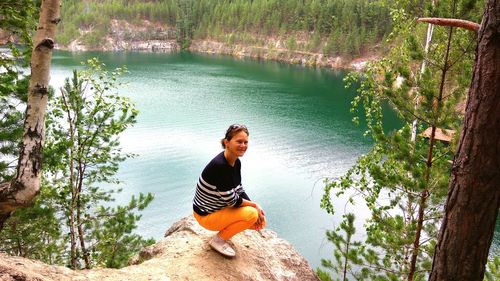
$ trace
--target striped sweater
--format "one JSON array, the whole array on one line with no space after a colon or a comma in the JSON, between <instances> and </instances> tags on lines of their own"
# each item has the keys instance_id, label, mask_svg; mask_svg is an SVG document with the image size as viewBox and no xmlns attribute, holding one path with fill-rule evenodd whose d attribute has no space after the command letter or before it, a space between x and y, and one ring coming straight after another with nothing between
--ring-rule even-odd
<instances>
[{"instance_id":1,"label":"striped sweater","mask_svg":"<svg viewBox=\"0 0 500 281\"><path fill-rule=\"evenodd\" d=\"M193 201L193 210L200 215L206 215L217 211L229 206L238 207L241 205L243 199L250 200L243 188L241 184L241 163L239 159L236 160L234 167L230 166L224 156L224 152L221 152L209 162L203 171L198 181L195 194Z\"/></svg>"}]
</instances>

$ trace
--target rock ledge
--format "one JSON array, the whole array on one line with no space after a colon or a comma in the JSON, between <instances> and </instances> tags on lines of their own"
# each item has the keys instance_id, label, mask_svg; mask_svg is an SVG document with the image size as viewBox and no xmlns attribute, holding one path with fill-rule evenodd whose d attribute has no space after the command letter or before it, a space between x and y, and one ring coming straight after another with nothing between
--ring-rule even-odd
<instances>
[{"instance_id":1,"label":"rock ledge","mask_svg":"<svg viewBox=\"0 0 500 281\"><path fill-rule=\"evenodd\" d=\"M64 267L47 265L40 262L12 256L0 253L0 280L35 280L39 281L58 280L131 280L135 281L150 280L239 280L296 280L304 281L319 280L306 260L297 252L289 242L277 237L276 233L270 230L264 230L260 233L253 231L246 231L233 237L232 242L237 252L237 256L232 259L225 258L210 249L207 242L215 232L208 231L199 226L192 216L188 216L173 224L165 233L165 237L153 245L144 249L136 256L131 259L129 266L119 269L98 269L74 271Z\"/></svg>"}]
</instances>

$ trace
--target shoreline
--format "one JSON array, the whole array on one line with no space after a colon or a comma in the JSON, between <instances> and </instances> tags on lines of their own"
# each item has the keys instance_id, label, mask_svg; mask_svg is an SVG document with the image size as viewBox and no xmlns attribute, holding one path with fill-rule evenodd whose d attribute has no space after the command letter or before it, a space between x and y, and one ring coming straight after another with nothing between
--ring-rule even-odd
<instances>
[{"instance_id":1,"label":"shoreline","mask_svg":"<svg viewBox=\"0 0 500 281\"><path fill-rule=\"evenodd\" d=\"M379 56L373 55L369 55L361 56L350 59L340 56L333 57L318 53L299 51L291 51L285 48L272 48L257 46L250 46L239 44L234 44L230 45L214 40L193 40L187 50L188 52L213 55L225 55L237 58L246 58L267 61L275 61L293 65L299 65L310 68L322 68L334 70L341 70L362 71L368 62L377 60ZM126 41L108 37L102 47L98 48L90 48L75 40L66 46L56 44L55 49L72 52L100 51L105 52L138 52L161 53L179 52L182 51L176 41L170 40Z\"/></svg>"},{"instance_id":2,"label":"shoreline","mask_svg":"<svg viewBox=\"0 0 500 281\"><path fill-rule=\"evenodd\" d=\"M236 58L248 58L266 61L275 61L293 65L299 65L310 68L321 68L362 72L368 62L379 60L381 51L377 45L373 46L368 50L354 57L348 56L332 56L320 52L321 46L309 51L302 51L297 49L305 49L310 39L309 34L301 33L295 34L297 40L294 49L289 49L287 42L289 38L284 36L252 37L249 42L257 43L243 43L232 40L233 34L226 34L226 40L216 40L209 37L204 39L192 39L187 50L194 53L227 55ZM86 34L92 30L82 28L79 30L80 36L65 44L56 43L54 49L72 52L94 51L113 52L123 51L160 53L177 52L183 51L181 45L177 42L175 29L160 23L143 20L139 23L130 23L123 20L111 19L109 32L96 47L87 46L83 42ZM9 41L16 41L13 37L4 35L0 39L0 45Z\"/></svg>"}]
</instances>

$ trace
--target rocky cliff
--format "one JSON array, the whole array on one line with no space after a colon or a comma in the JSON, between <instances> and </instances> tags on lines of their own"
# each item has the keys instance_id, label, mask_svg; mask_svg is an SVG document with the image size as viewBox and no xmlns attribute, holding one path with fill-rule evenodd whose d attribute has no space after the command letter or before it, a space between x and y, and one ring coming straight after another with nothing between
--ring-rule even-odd
<instances>
[{"instance_id":1,"label":"rocky cliff","mask_svg":"<svg viewBox=\"0 0 500 281\"><path fill-rule=\"evenodd\" d=\"M55 48L66 49L72 51L86 51L90 50L113 51L141 51L164 52L178 51L179 47L176 41L176 32L175 28L156 23L151 22L147 20L143 20L138 23L133 24L123 20L110 20L109 34L104 38L104 42L98 46L90 47L83 44L81 38L77 38L71 42L66 46L57 44ZM81 36L93 31L90 29L79 29Z\"/></svg>"},{"instance_id":2,"label":"rocky cliff","mask_svg":"<svg viewBox=\"0 0 500 281\"><path fill-rule=\"evenodd\" d=\"M193 40L189 48L191 51L203 53L216 54L223 54L241 58L247 57L262 60L270 60L284 62L290 64L296 64L309 67L321 67L335 69L343 68L348 69L359 70L363 69L367 60L374 60L376 57L362 57L354 59L347 59L339 56L333 57L319 53L300 51L291 51L285 48L283 41L275 38L270 38L267 46L249 46L241 44L230 44L209 40Z\"/></svg>"},{"instance_id":3,"label":"rocky cliff","mask_svg":"<svg viewBox=\"0 0 500 281\"><path fill-rule=\"evenodd\" d=\"M298 64L310 67L321 67L337 69L344 68L359 70L363 68L366 61L377 59L375 56L364 56L353 59L347 59L339 56L333 57L319 53L287 50L284 38L278 38L270 37L265 40L265 44L261 46L251 46L243 44L231 43L231 44L207 39L205 40L193 40L190 45L189 50L195 52L214 54L223 54L241 58L246 57L265 60L272 60L279 61L291 64ZM122 20L111 20L110 29L109 33L102 44L96 47L90 47L83 45L80 39L76 39L66 46L60 45L56 48L74 51L100 50L105 51L136 51L165 52L180 51L180 47L176 41L176 32L175 28L144 20L139 23L132 24ZM80 30L80 34L83 35L91 30Z\"/></svg>"},{"instance_id":4,"label":"rocky cliff","mask_svg":"<svg viewBox=\"0 0 500 281\"><path fill-rule=\"evenodd\" d=\"M12 256L0 253L0 280L17 280L33 281L66 280L85 281L89 280L110 281L122 281L129 280L133 281L152 280L164 281L171 280L208 280L212 281L223 280L290 280L305 281L318 279L306 260L294 250L291 244L280 238L272 230L264 230L260 233L253 231L246 231L232 238L232 242L237 252L237 256L231 259L225 258L209 248L207 242L214 233L206 230L199 226L192 216L182 219L173 225L165 232L165 237L150 247L146 248L130 260L130 265L120 269L98 269L74 271L64 267L47 265L40 262Z\"/></svg>"}]
</instances>

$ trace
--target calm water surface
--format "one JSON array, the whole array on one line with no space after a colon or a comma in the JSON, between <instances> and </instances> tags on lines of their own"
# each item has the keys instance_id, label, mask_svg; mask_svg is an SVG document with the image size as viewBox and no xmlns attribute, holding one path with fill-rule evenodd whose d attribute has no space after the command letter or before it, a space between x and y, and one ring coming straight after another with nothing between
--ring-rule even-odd
<instances>
[{"instance_id":1,"label":"calm water surface","mask_svg":"<svg viewBox=\"0 0 500 281\"><path fill-rule=\"evenodd\" d=\"M121 136L123 151L138 154L136 158L128 160L121 165L118 176L123 182L123 192L116 198L119 203L126 203L131 196L142 192L153 192L156 198L144 212L138 230L141 235L160 239L172 223L192 212L191 202L199 175L204 167L221 149L219 141L230 123L242 123L248 126L250 133L250 146L242 161L243 184L250 197L261 204L268 216L268 227L290 242L315 267L320 266L320 258L333 258L330 245L326 244L325 231L334 227L340 215L330 216L319 207L324 178L340 176L350 167L360 155L368 151L371 141L363 136L363 129L352 124L349 109L353 92L345 89L342 80L346 73L323 70L316 70L270 62L245 61L224 57L196 55L187 53L167 54L135 53L68 53L59 51L54 54L51 85L60 86L65 78L87 58L96 56L110 68L126 65L130 72L123 79L129 84L119 91L134 100L140 112L137 124ZM387 117L388 128L395 127L396 117L388 110ZM359 219L366 215L366 211L360 206L355 211ZM340 200L336 204L340 214L344 208L344 202Z\"/></svg>"}]
</instances>

